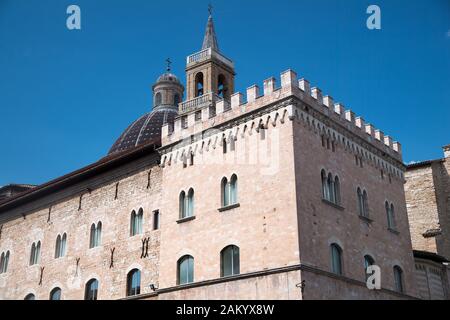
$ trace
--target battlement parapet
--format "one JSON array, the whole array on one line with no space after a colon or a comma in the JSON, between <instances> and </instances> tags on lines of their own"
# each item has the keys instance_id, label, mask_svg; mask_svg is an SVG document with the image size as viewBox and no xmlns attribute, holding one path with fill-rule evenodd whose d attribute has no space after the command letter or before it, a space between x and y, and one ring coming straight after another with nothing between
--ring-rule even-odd
<instances>
[{"instance_id":1,"label":"battlement parapet","mask_svg":"<svg viewBox=\"0 0 450 320\"><path fill-rule=\"evenodd\" d=\"M162 138L163 146L176 141L186 136L194 134L243 115L289 97L294 96L301 100L304 104L309 106L320 112L353 133L400 161L401 161L401 145L372 125L365 122L364 118L356 115L351 109L345 108L343 104L335 101L330 95L323 95L321 88L310 86L310 82L304 78L298 80L296 71L288 69L280 74L281 86L277 87L276 79L272 76L263 81L263 92L261 96L259 86L255 84L247 88L245 95L239 92L234 93L229 101L225 101L214 93L207 93L202 96L179 104L180 113L173 124L166 124L162 130Z\"/></svg>"}]
</instances>

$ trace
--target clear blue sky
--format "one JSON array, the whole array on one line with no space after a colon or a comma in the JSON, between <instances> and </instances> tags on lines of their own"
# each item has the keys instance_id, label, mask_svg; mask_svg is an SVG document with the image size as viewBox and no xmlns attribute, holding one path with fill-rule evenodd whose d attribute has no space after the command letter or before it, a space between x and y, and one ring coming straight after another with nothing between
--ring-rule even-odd
<instances>
[{"instance_id":1,"label":"clear blue sky","mask_svg":"<svg viewBox=\"0 0 450 320\"><path fill-rule=\"evenodd\" d=\"M89 0L0 0L0 134L1 138L0 171L0 185L14 182L39 184L77 169L101 158L128 124L151 108L151 85L165 69L164 59L171 56L174 72L184 80L185 57L200 49L207 16L207 1ZM214 0L213 4L216 30L222 52L235 61L237 74L236 87L240 91L273 75L279 78L279 72L291 68L340 102L402 143L405 162L442 157L441 145L450 144L450 0L374 0L370 1L358 0L282 0L272 1ZM82 13L82 31L69 31L66 27L66 8L71 4L80 5ZM366 29L366 9L371 3L381 7L382 29L373 31Z\"/></svg>"}]
</instances>

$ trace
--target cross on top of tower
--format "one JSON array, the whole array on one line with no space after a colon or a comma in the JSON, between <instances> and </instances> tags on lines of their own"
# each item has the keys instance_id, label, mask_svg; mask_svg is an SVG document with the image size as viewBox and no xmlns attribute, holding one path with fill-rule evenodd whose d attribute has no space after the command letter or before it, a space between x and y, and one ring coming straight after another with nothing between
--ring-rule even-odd
<instances>
[{"instance_id":1,"label":"cross on top of tower","mask_svg":"<svg viewBox=\"0 0 450 320\"><path fill-rule=\"evenodd\" d=\"M212 11L213 7L211 3L208 4L208 9L209 15L212 15Z\"/></svg>"},{"instance_id":2,"label":"cross on top of tower","mask_svg":"<svg viewBox=\"0 0 450 320\"><path fill-rule=\"evenodd\" d=\"M170 58L168 58L166 59L167 67L167 71L170 72L171 70L171 66L172 62L171 62Z\"/></svg>"}]
</instances>

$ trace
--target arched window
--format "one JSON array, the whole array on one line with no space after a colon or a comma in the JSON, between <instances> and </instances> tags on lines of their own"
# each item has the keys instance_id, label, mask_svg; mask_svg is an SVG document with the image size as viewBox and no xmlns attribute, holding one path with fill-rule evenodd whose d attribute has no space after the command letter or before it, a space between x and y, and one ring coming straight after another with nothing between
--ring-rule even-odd
<instances>
[{"instance_id":1,"label":"arched window","mask_svg":"<svg viewBox=\"0 0 450 320\"><path fill-rule=\"evenodd\" d=\"M190 283L194 281L194 259L193 257L189 255L185 255L178 260L177 267L177 283L180 285Z\"/></svg>"},{"instance_id":2,"label":"arched window","mask_svg":"<svg viewBox=\"0 0 450 320\"><path fill-rule=\"evenodd\" d=\"M61 289L57 287L53 289L50 293L50 300L61 300Z\"/></svg>"},{"instance_id":3,"label":"arched window","mask_svg":"<svg viewBox=\"0 0 450 320\"><path fill-rule=\"evenodd\" d=\"M394 266L393 270L394 274L394 278L395 290L398 292L402 293L404 292L403 273L402 269L398 266Z\"/></svg>"},{"instance_id":4,"label":"arched window","mask_svg":"<svg viewBox=\"0 0 450 320\"><path fill-rule=\"evenodd\" d=\"M94 222L91 226L90 231L90 248L92 248L97 247L101 245L101 240L102 224L100 220L95 226Z\"/></svg>"},{"instance_id":5,"label":"arched window","mask_svg":"<svg viewBox=\"0 0 450 320\"><path fill-rule=\"evenodd\" d=\"M343 271L342 264L342 250L338 244L334 243L332 244L331 245L331 252L332 268L332 272L339 275L342 275Z\"/></svg>"},{"instance_id":6,"label":"arched window","mask_svg":"<svg viewBox=\"0 0 450 320\"><path fill-rule=\"evenodd\" d=\"M140 290L141 274L140 270L136 269L133 269L128 273L127 278L127 296L131 296L140 294Z\"/></svg>"},{"instance_id":7,"label":"arched window","mask_svg":"<svg viewBox=\"0 0 450 320\"><path fill-rule=\"evenodd\" d=\"M186 196L184 191L183 190L180 194L179 199L179 204L180 218L182 219L187 217L186 206Z\"/></svg>"},{"instance_id":8,"label":"arched window","mask_svg":"<svg viewBox=\"0 0 450 320\"><path fill-rule=\"evenodd\" d=\"M364 190L363 193L363 204L364 212L364 216L367 217L369 216L369 211L368 200L368 196L366 190Z\"/></svg>"},{"instance_id":9,"label":"arched window","mask_svg":"<svg viewBox=\"0 0 450 320\"><path fill-rule=\"evenodd\" d=\"M26 295L24 299L25 300L35 300L35 295L31 293L27 295Z\"/></svg>"},{"instance_id":10,"label":"arched window","mask_svg":"<svg viewBox=\"0 0 450 320\"><path fill-rule=\"evenodd\" d=\"M137 235L142 233L143 215L143 210L141 207L136 215L136 212L133 210L131 214L130 229L130 236L132 236Z\"/></svg>"},{"instance_id":11,"label":"arched window","mask_svg":"<svg viewBox=\"0 0 450 320\"><path fill-rule=\"evenodd\" d=\"M237 187L237 182L238 180L236 175L234 173L231 177L230 182L230 204L236 204L238 201L238 196L237 198L238 192Z\"/></svg>"},{"instance_id":12,"label":"arched window","mask_svg":"<svg viewBox=\"0 0 450 320\"><path fill-rule=\"evenodd\" d=\"M364 212L363 195L361 190L358 186L357 191L358 209L359 215L364 216Z\"/></svg>"},{"instance_id":13,"label":"arched window","mask_svg":"<svg viewBox=\"0 0 450 320\"><path fill-rule=\"evenodd\" d=\"M394 230L396 229L395 217L394 208L393 204L389 205L389 204L386 200L385 204L385 208L387 217L388 227L389 229Z\"/></svg>"},{"instance_id":14,"label":"arched window","mask_svg":"<svg viewBox=\"0 0 450 320\"><path fill-rule=\"evenodd\" d=\"M240 264L239 247L238 247L234 245L232 245L225 247L221 252L221 275L222 277L227 276L236 275L240 273Z\"/></svg>"},{"instance_id":15,"label":"arched window","mask_svg":"<svg viewBox=\"0 0 450 320\"><path fill-rule=\"evenodd\" d=\"M85 290L85 300L97 300L98 288L98 280L96 279L91 279L86 283Z\"/></svg>"},{"instance_id":16,"label":"arched window","mask_svg":"<svg viewBox=\"0 0 450 320\"><path fill-rule=\"evenodd\" d=\"M191 189L189 189L187 199L187 203L186 207L187 211L187 215L188 217L192 217L194 214L194 191L191 187Z\"/></svg>"},{"instance_id":17,"label":"arched window","mask_svg":"<svg viewBox=\"0 0 450 320\"><path fill-rule=\"evenodd\" d=\"M66 251L66 247L67 237L66 233L64 233L63 236L59 235L57 236L55 248L55 258L59 258L65 256Z\"/></svg>"},{"instance_id":18,"label":"arched window","mask_svg":"<svg viewBox=\"0 0 450 320\"><path fill-rule=\"evenodd\" d=\"M217 94L222 98L227 98L227 94L228 90L225 76L222 74L220 74L218 78L218 87Z\"/></svg>"},{"instance_id":19,"label":"arched window","mask_svg":"<svg viewBox=\"0 0 450 320\"><path fill-rule=\"evenodd\" d=\"M203 95L204 94L203 77L203 73L200 72L196 74L195 81L195 89L196 87L195 97L198 97Z\"/></svg>"},{"instance_id":20,"label":"arched window","mask_svg":"<svg viewBox=\"0 0 450 320\"><path fill-rule=\"evenodd\" d=\"M340 195L340 182L338 176L336 176L334 180L333 188L334 198L334 203L338 205L340 205L341 200Z\"/></svg>"},{"instance_id":21,"label":"arched window","mask_svg":"<svg viewBox=\"0 0 450 320\"><path fill-rule=\"evenodd\" d=\"M162 96L160 92L158 92L157 94L156 92L155 99L155 106L158 106L162 104Z\"/></svg>"},{"instance_id":22,"label":"arched window","mask_svg":"<svg viewBox=\"0 0 450 320\"><path fill-rule=\"evenodd\" d=\"M224 177L221 182L221 187L222 193L221 191L222 197L222 206L225 207L229 205L229 188L228 181L226 177Z\"/></svg>"},{"instance_id":23,"label":"arched window","mask_svg":"<svg viewBox=\"0 0 450 320\"><path fill-rule=\"evenodd\" d=\"M0 257L0 274L5 273L6 273L8 268L8 264L10 253L9 251L5 251L7 252L3 252Z\"/></svg>"},{"instance_id":24,"label":"arched window","mask_svg":"<svg viewBox=\"0 0 450 320\"><path fill-rule=\"evenodd\" d=\"M368 267L373 265L375 264L375 260L369 255L365 255L364 258L364 268L366 279L371 275L367 273L367 271Z\"/></svg>"},{"instance_id":25,"label":"arched window","mask_svg":"<svg viewBox=\"0 0 450 320\"><path fill-rule=\"evenodd\" d=\"M325 170L323 170L321 171L322 189L322 193L323 199L328 200L329 198L329 191L327 183L327 179Z\"/></svg>"},{"instance_id":26,"label":"arched window","mask_svg":"<svg viewBox=\"0 0 450 320\"><path fill-rule=\"evenodd\" d=\"M33 243L31 248L30 259L30 265L34 265L39 263L40 253L41 243L39 240L37 243Z\"/></svg>"},{"instance_id":27,"label":"arched window","mask_svg":"<svg viewBox=\"0 0 450 320\"><path fill-rule=\"evenodd\" d=\"M178 106L178 105L180 102L180 96L179 94L175 94L174 97L174 105L177 106Z\"/></svg>"},{"instance_id":28,"label":"arched window","mask_svg":"<svg viewBox=\"0 0 450 320\"><path fill-rule=\"evenodd\" d=\"M329 173L327 179L327 186L329 198L327 200L334 203L335 202L334 195L334 181L331 173Z\"/></svg>"},{"instance_id":29,"label":"arched window","mask_svg":"<svg viewBox=\"0 0 450 320\"><path fill-rule=\"evenodd\" d=\"M237 177L234 173L231 177L230 181L225 177L222 179L221 184L221 202L223 207L229 206L230 205L237 204L238 201L237 196Z\"/></svg>"}]
</instances>

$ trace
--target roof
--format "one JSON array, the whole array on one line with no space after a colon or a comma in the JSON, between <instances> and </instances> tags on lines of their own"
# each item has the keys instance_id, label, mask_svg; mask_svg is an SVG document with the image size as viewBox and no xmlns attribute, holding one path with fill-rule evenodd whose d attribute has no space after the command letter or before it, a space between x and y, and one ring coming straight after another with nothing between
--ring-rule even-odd
<instances>
[{"instance_id":1,"label":"roof","mask_svg":"<svg viewBox=\"0 0 450 320\"><path fill-rule=\"evenodd\" d=\"M143 115L133 122L120 136L109 150L108 155L124 151L146 143L149 141L155 141L160 143L162 126L166 123L173 123L174 119L177 115L177 111L174 107L166 106L159 106L152 111Z\"/></svg>"},{"instance_id":2,"label":"roof","mask_svg":"<svg viewBox=\"0 0 450 320\"><path fill-rule=\"evenodd\" d=\"M127 150L123 152L119 152L105 157L94 163L65 175L11 197L0 203L0 213L4 212L47 195L63 189L94 176L108 171L134 160L155 152L156 154L156 148L160 146L160 142L157 138L156 140L149 140L144 144Z\"/></svg>"},{"instance_id":3,"label":"roof","mask_svg":"<svg viewBox=\"0 0 450 320\"><path fill-rule=\"evenodd\" d=\"M440 158L442 159L427 160L419 162L411 163L412 164L407 164L406 167L407 171L412 169L416 169L424 167L429 166L434 163L436 163L444 161L444 159Z\"/></svg>"},{"instance_id":4,"label":"roof","mask_svg":"<svg viewBox=\"0 0 450 320\"><path fill-rule=\"evenodd\" d=\"M202 50L209 48L210 48L218 52L219 52L219 48L217 38L214 27L213 20L211 15L209 15L209 16L206 28L202 47Z\"/></svg>"},{"instance_id":5,"label":"roof","mask_svg":"<svg viewBox=\"0 0 450 320\"><path fill-rule=\"evenodd\" d=\"M417 250L413 250L413 254L415 258L418 258L427 260L431 260L435 262L442 263L446 262L450 262L449 260L448 260L444 257L435 253L430 252L426 251Z\"/></svg>"}]
</instances>

